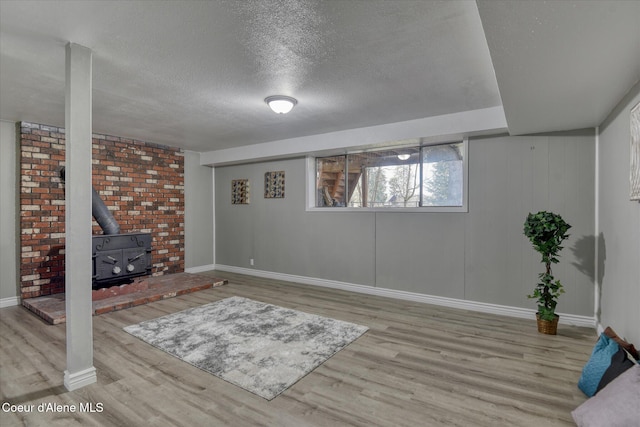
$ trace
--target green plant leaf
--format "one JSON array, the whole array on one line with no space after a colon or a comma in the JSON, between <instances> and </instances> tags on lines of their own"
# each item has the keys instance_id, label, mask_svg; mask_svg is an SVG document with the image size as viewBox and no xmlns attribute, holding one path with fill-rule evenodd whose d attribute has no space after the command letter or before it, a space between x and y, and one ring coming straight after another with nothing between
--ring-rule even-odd
<instances>
[{"instance_id":1,"label":"green plant leaf","mask_svg":"<svg viewBox=\"0 0 640 427\"><path fill-rule=\"evenodd\" d=\"M539 316L546 320L554 320L558 297L564 292L562 284L554 278L551 268L551 264L559 263L558 253L563 249L562 242L569 237L568 231L571 227L560 215L545 211L541 211L534 214L529 212L524 224L523 233L531 242L533 247L541 256L541 261L545 266L545 272L538 275L540 281L536 286L533 293L526 297L537 299Z\"/></svg>"}]
</instances>

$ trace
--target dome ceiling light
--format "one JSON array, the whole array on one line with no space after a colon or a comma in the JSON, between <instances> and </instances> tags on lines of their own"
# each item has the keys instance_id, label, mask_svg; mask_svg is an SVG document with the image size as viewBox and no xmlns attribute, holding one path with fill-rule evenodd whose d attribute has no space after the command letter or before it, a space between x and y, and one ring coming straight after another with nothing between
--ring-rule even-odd
<instances>
[{"instance_id":1,"label":"dome ceiling light","mask_svg":"<svg viewBox=\"0 0 640 427\"><path fill-rule=\"evenodd\" d=\"M274 112L278 114L285 114L291 111L293 107L297 104L297 100L291 97L279 95L270 96L266 98L265 97L265 101Z\"/></svg>"}]
</instances>

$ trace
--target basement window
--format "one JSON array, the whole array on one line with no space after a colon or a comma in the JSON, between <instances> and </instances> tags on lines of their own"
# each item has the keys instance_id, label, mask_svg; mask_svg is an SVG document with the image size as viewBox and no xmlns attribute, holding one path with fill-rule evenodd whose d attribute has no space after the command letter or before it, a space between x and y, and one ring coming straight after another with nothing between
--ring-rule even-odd
<instances>
[{"instance_id":1,"label":"basement window","mask_svg":"<svg viewBox=\"0 0 640 427\"><path fill-rule=\"evenodd\" d=\"M316 200L310 200L309 206L314 209L367 210L385 210L459 212L467 212L467 140L430 145L394 147L323 157L310 158L309 169L315 171L315 184L313 190Z\"/></svg>"}]
</instances>

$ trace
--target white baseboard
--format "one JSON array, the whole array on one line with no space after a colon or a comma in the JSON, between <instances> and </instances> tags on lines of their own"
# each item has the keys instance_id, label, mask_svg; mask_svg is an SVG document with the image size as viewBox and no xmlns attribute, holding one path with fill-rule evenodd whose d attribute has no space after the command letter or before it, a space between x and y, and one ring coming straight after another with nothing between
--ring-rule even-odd
<instances>
[{"instance_id":1,"label":"white baseboard","mask_svg":"<svg viewBox=\"0 0 640 427\"><path fill-rule=\"evenodd\" d=\"M318 286L344 290L353 292L430 304L499 315L530 319L535 318L535 310L523 308L450 298L370 286L354 284L330 280L265 271L239 267L216 264L214 269L235 273ZM595 317L558 313L560 317L560 323L578 326L596 328L596 322Z\"/></svg>"},{"instance_id":2,"label":"white baseboard","mask_svg":"<svg viewBox=\"0 0 640 427\"><path fill-rule=\"evenodd\" d=\"M21 304L21 298L17 296L15 297L4 298L0 299L0 308L2 308L19 305Z\"/></svg>"},{"instance_id":3,"label":"white baseboard","mask_svg":"<svg viewBox=\"0 0 640 427\"><path fill-rule=\"evenodd\" d=\"M185 268L184 272L193 274L210 271L215 269L215 264L210 264L208 265Z\"/></svg>"},{"instance_id":4,"label":"white baseboard","mask_svg":"<svg viewBox=\"0 0 640 427\"><path fill-rule=\"evenodd\" d=\"M97 382L97 376L95 367L91 367L81 371L74 373L70 373L66 369L64 372L64 384L68 391L72 391Z\"/></svg>"}]
</instances>

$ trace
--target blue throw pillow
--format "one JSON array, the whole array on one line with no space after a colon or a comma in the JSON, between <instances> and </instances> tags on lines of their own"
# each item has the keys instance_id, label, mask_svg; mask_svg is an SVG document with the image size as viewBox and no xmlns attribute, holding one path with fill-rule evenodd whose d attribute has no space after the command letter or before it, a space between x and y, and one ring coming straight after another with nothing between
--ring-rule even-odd
<instances>
[{"instance_id":1,"label":"blue throw pillow","mask_svg":"<svg viewBox=\"0 0 640 427\"><path fill-rule=\"evenodd\" d=\"M608 337L604 334L601 334L592 352L590 359L584 367L580 378L578 382L578 387L589 397L595 395L598 385L605 372L610 366L612 357L619 349L618 343Z\"/></svg>"}]
</instances>

